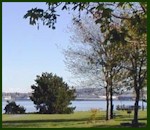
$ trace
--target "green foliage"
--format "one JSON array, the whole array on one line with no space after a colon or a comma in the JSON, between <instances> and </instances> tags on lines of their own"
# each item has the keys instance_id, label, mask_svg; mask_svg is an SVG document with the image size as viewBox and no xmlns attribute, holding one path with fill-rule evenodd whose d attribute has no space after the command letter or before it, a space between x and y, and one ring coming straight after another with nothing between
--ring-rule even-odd
<instances>
[{"instance_id":1,"label":"green foliage","mask_svg":"<svg viewBox=\"0 0 150 130\"><path fill-rule=\"evenodd\" d=\"M80 20L81 16L81 13L84 12L91 15L92 14L94 19L96 23L100 23L100 25L104 28L101 28L101 31L104 32L111 30L111 26L118 21L122 22L121 23L125 20L131 20L133 24L133 26L138 26L140 33L142 33L146 31L146 28L142 26L146 25L147 13L147 3L145 2L48 2L45 4L49 7L46 10L42 9L33 8L27 12L24 16L24 18L29 18L30 23L31 25L35 25L39 19L40 20L42 21L44 25L48 26L50 28L55 29L55 25L57 22L57 18L59 17L58 10L56 9L61 9L63 12L64 10L71 11L77 11L79 20ZM129 14L129 16L126 15ZM103 29L105 28L106 30Z\"/></svg>"},{"instance_id":2,"label":"green foliage","mask_svg":"<svg viewBox=\"0 0 150 130\"><path fill-rule=\"evenodd\" d=\"M18 105L17 106L15 102L7 102L9 103L5 106L4 111L5 109L5 114L24 114L26 110L23 106Z\"/></svg>"},{"instance_id":3,"label":"green foliage","mask_svg":"<svg viewBox=\"0 0 150 130\"><path fill-rule=\"evenodd\" d=\"M75 96L74 95L75 90L73 89L69 89L69 88L68 84L63 81L63 79L57 76L52 74L53 73L42 73L42 75L41 76L37 76L36 81L35 79L36 85L32 85L31 87L33 90L32 96L30 97L32 101L33 101L36 106L37 110L39 110L39 113L47 114L47 113L51 114L58 113L60 114L65 113L72 113L75 108L74 107L70 107L68 106L72 103L69 101L74 100Z\"/></svg>"}]
</instances>

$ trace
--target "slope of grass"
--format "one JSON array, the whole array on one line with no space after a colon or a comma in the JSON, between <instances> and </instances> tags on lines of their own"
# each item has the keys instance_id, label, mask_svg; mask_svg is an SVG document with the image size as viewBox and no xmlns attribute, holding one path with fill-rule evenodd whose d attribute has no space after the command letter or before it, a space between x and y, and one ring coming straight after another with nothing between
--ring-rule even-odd
<instances>
[{"instance_id":1,"label":"slope of grass","mask_svg":"<svg viewBox=\"0 0 150 130\"><path fill-rule=\"evenodd\" d=\"M120 125L120 123L127 122L131 123L131 122L133 118L133 111L130 115L125 111L118 111L117 110L115 119L107 121L105 121L105 113L104 111L100 111L96 114L96 118L95 119L91 119L91 117L92 113L89 111L85 112L76 112L72 114L31 114L13 115L9 115L3 114L2 117L2 127L5 128L102 128L100 127L109 128L114 128L118 127L119 128L124 127ZM140 111L139 114L139 121L142 122L147 123L147 112L145 111Z\"/></svg>"}]
</instances>

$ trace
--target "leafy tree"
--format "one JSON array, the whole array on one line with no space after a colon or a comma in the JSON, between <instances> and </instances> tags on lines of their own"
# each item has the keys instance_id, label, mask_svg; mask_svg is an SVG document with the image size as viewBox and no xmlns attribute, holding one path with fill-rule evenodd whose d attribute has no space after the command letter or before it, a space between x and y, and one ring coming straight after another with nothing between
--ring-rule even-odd
<instances>
[{"instance_id":1,"label":"leafy tree","mask_svg":"<svg viewBox=\"0 0 150 130\"><path fill-rule=\"evenodd\" d=\"M42 75L40 76L38 75L35 81L36 83L36 84L31 86L31 87L33 90L33 92L30 98L34 103L36 105L37 111L38 109L40 114L41 113L46 114L46 113L50 114L59 113L59 114L66 113L72 113L75 108L76 107L72 107L68 106L71 105L71 101L75 99L74 92L75 94L75 90L73 89L69 89L69 88L68 84L64 82L62 78L61 78L56 75L51 74L53 73L42 73Z\"/></svg>"},{"instance_id":2,"label":"leafy tree","mask_svg":"<svg viewBox=\"0 0 150 130\"><path fill-rule=\"evenodd\" d=\"M128 44L123 47L123 51L122 52L124 57L126 61L123 62L125 62L127 66L123 67L127 69L129 73L128 72L128 77L130 77L130 81L135 92L136 97L135 99L134 116L133 123L136 127L138 123L138 109L141 92L143 88L147 86L147 82L146 84L147 78L147 49L146 34L140 35L137 34L136 30L132 29L130 32L133 38L129 39ZM130 28L130 24L128 24L129 26Z\"/></svg>"},{"instance_id":3,"label":"leafy tree","mask_svg":"<svg viewBox=\"0 0 150 130\"><path fill-rule=\"evenodd\" d=\"M65 51L66 60L65 62L69 70L76 76L78 76L84 80L84 85L89 86L95 87L96 86L101 88L105 88L106 92L106 120L110 119L108 118L113 118L113 99L112 97L114 93L121 93L121 89L125 88L123 87L118 84L123 80L124 77L120 76L122 72L126 70L122 68L121 69L120 60L117 51L118 53L120 44L113 44L109 42L105 43L104 37L103 35L98 28L98 25L95 24L93 20L86 17L79 22L76 22L76 18L71 29L72 30L74 34L72 37L73 44L71 44L69 48ZM80 83L83 85L83 82ZM110 115L109 112L109 108L110 110ZM122 70L121 72L119 71Z\"/></svg>"},{"instance_id":4,"label":"leafy tree","mask_svg":"<svg viewBox=\"0 0 150 130\"><path fill-rule=\"evenodd\" d=\"M8 104L6 105L4 109L6 114L24 114L26 110L23 106L18 105L14 102L8 102Z\"/></svg>"}]
</instances>

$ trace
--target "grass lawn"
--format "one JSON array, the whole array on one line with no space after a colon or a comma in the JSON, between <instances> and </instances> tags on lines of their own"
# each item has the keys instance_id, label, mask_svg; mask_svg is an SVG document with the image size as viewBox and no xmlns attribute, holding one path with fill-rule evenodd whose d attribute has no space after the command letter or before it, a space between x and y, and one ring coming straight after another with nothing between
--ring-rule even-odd
<instances>
[{"instance_id":1,"label":"grass lawn","mask_svg":"<svg viewBox=\"0 0 150 130\"><path fill-rule=\"evenodd\" d=\"M2 117L2 128L107 128L122 128L124 127L119 124L122 123L131 123L131 122L133 118L133 111L130 115L125 111L118 111L116 112L117 114L115 118L113 120L105 121L105 112L103 111L99 111L96 115L96 116L95 120L91 120L91 115L92 115L91 111L88 111L84 112L76 112L72 114L31 114L13 115L9 115L3 114ZM139 111L139 122L142 122L147 124L147 112L145 111Z\"/></svg>"}]
</instances>

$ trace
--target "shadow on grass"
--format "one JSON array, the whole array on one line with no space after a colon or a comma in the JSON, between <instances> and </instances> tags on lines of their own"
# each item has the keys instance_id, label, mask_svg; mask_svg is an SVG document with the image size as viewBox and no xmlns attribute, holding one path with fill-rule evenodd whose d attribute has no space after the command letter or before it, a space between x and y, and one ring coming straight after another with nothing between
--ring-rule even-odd
<instances>
[{"instance_id":1,"label":"shadow on grass","mask_svg":"<svg viewBox=\"0 0 150 130\"><path fill-rule=\"evenodd\" d=\"M51 128L60 127L64 128L69 126L75 123L78 124L76 123L81 123L82 125L82 123L87 121L87 118L82 118L84 119L47 119L43 120L45 119L35 120L23 120L7 121L2 121L2 128L40 128L45 126L43 124L45 124L49 125L47 124L51 125L49 126L50 127L46 126L46 128ZM53 123L51 124L48 123ZM61 125L62 122L62 127ZM40 123L44 123L42 124ZM63 125L64 124L66 125Z\"/></svg>"},{"instance_id":2,"label":"shadow on grass","mask_svg":"<svg viewBox=\"0 0 150 130\"><path fill-rule=\"evenodd\" d=\"M129 126L115 125L110 126L112 125L97 125L90 128L135 128L130 126ZM144 125L143 127L142 125L142 128L146 128L147 126L148 125Z\"/></svg>"},{"instance_id":3,"label":"shadow on grass","mask_svg":"<svg viewBox=\"0 0 150 130\"><path fill-rule=\"evenodd\" d=\"M129 116L131 117L127 116L120 116L115 118L113 118L117 121L132 121L133 119L133 117ZM141 121L139 120L147 121L147 118L140 118L137 120Z\"/></svg>"},{"instance_id":4,"label":"shadow on grass","mask_svg":"<svg viewBox=\"0 0 150 130\"><path fill-rule=\"evenodd\" d=\"M51 122L69 122L82 121L87 121L87 118L83 118L85 119L49 119L43 120L45 119L37 120L22 120L8 121L2 121L2 123L38 123Z\"/></svg>"},{"instance_id":5,"label":"shadow on grass","mask_svg":"<svg viewBox=\"0 0 150 130\"><path fill-rule=\"evenodd\" d=\"M91 119L89 118L85 117L87 118L77 119L45 119L35 120L37 119L33 120L27 120L29 119L25 120L18 120L20 119L16 120L6 121L2 121L2 123L37 123L52 122L73 122L84 121L88 121ZM104 115L103 117L98 117L95 119L100 121L101 120L105 120L105 119Z\"/></svg>"}]
</instances>

